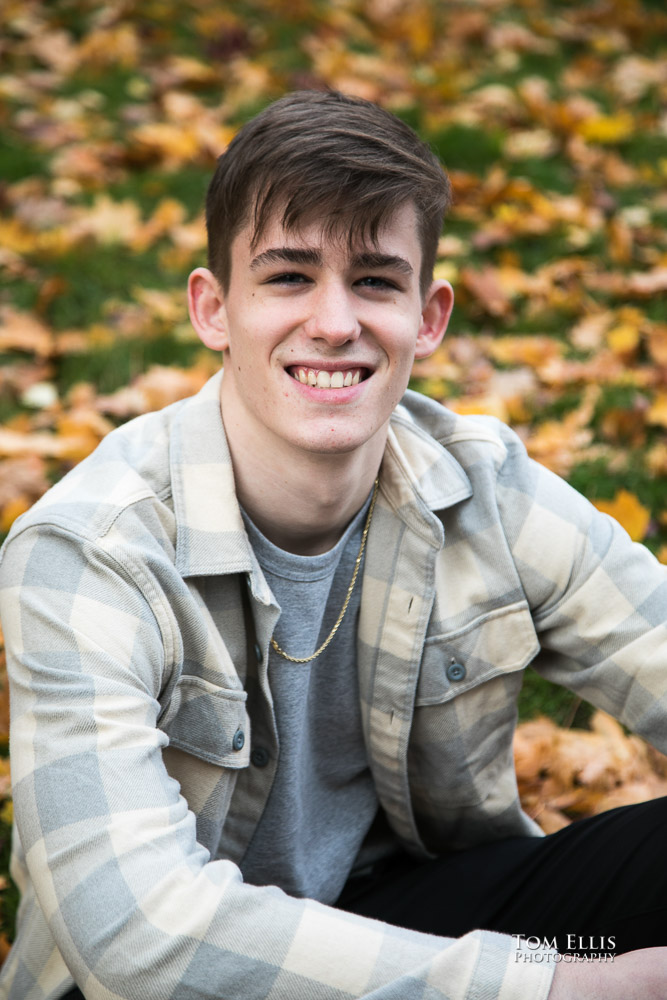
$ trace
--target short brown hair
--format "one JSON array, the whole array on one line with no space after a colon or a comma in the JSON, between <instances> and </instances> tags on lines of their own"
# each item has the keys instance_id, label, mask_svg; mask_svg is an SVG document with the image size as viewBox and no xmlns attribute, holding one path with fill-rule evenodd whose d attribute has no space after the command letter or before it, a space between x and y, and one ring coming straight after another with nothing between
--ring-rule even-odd
<instances>
[{"instance_id":1,"label":"short brown hair","mask_svg":"<svg viewBox=\"0 0 667 1000\"><path fill-rule=\"evenodd\" d=\"M450 201L450 185L438 158L407 124L373 103L335 91L297 91L273 103L240 129L220 159L209 187L206 202L209 268L227 292L231 273L231 243L240 230L252 220L255 244L275 211L282 211L282 225L289 230L323 217L327 233L346 231L350 244L358 237L375 242L381 225L402 205L411 201L416 207L422 256L419 287L424 295L430 284L445 211Z\"/></svg>"}]
</instances>

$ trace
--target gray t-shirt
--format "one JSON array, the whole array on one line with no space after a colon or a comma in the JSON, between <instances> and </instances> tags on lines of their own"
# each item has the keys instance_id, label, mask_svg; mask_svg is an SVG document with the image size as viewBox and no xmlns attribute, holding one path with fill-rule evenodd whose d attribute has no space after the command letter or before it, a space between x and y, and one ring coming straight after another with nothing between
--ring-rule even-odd
<instances>
[{"instance_id":1,"label":"gray t-shirt","mask_svg":"<svg viewBox=\"0 0 667 1000\"><path fill-rule=\"evenodd\" d=\"M377 811L378 803L367 759L361 725L356 658L356 639L361 587L361 569L344 619L328 648L310 663L294 664L270 650L268 671L276 714L279 743L278 767L268 802L240 868L246 881L258 885L276 884L290 894L331 903L337 899ZM281 648L294 657L310 656L327 637L343 605L360 545L370 497L332 550L315 556L299 556L280 549L267 540L244 514L249 540L282 612L273 635Z\"/></svg>"}]
</instances>

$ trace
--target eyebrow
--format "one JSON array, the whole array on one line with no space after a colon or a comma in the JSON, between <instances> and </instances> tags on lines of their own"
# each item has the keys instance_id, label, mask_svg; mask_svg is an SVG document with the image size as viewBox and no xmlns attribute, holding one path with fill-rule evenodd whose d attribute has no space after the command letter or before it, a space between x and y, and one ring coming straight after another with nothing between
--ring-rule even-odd
<instances>
[{"instance_id":1,"label":"eyebrow","mask_svg":"<svg viewBox=\"0 0 667 1000\"><path fill-rule=\"evenodd\" d=\"M267 265L287 263L301 265L321 267L323 263L321 250L314 248L278 247L266 250L254 257L250 264L251 270L255 270ZM373 270L389 269L409 276L413 274L413 269L408 260L398 255L388 254L377 251L364 251L353 255L351 262L352 267Z\"/></svg>"},{"instance_id":2,"label":"eyebrow","mask_svg":"<svg viewBox=\"0 0 667 1000\"><path fill-rule=\"evenodd\" d=\"M388 254L377 251L365 251L354 255L353 260L354 266L372 270L381 269L388 269L402 273L408 276L413 274L413 269L409 261L404 258L397 255Z\"/></svg>"},{"instance_id":3,"label":"eyebrow","mask_svg":"<svg viewBox=\"0 0 667 1000\"><path fill-rule=\"evenodd\" d=\"M254 270L266 265L274 264L287 263L315 266L322 266L322 255L320 251L314 248L303 248L281 247L279 248L272 248L262 252L251 261L250 268Z\"/></svg>"}]
</instances>

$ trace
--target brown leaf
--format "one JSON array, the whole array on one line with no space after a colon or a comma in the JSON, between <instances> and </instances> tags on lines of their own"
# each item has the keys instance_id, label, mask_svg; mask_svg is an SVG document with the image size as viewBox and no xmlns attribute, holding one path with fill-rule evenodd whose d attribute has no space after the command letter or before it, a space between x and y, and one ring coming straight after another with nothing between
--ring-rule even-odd
<instances>
[{"instance_id":1,"label":"brown leaf","mask_svg":"<svg viewBox=\"0 0 667 1000\"><path fill-rule=\"evenodd\" d=\"M28 454L23 456L4 459L0 460L0 508L4 507L18 496L28 496L31 502L39 498L50 486L45 463L40 457L34 454Z\"/></svg>"},{"instance_id":2,"label":"brown leaf","mask_svg":"<svg viewBox=\"0 0 667 1000\"><path fill-rule=\"evenodd\" d=\"M200 389L210 374L204 367L187 370L163 366L153 366L147 373L136 378L131 385L120 389L111 395L98 397L96 405L101 412L124 418L152 411L195 393Z\"/></svg>"},{"instance_id":3,"label":"brown leaf","mask_svg":"<svg viewBox=\"0 0 667 1000\"><path fill-rule=\"evenodd\" d=\"M520 725L515 734L515 764L522 802L527 803L530 813L540 822L540 813L545 813L549 821L553 821L553 811L567 810L573 815L591 815L625 801L637 801L666 794L667 784L660 764L655 764L649 747L636 736L626 736L619 724L604 713L596 712L591 721L591 731L561 729L550 720L542 717Z\"/></svg>"},{"instance_id":4,"label":"brown leaf","mask_svg":"<svg viewBox=\"0 0 667 1000\"><path fill-rule=\"evenodd\" d=\"M508 315L511 309L510 300L501 285L495 268L488 266L478 271L468 267L462 269L460 276L461 284L472 296L475 301L490 315L503 317Z\"/></svg>"},{"instance_id":5,"label":"brown leaf","mask_svg":"<svg viewBox=\"0 0 667 1000\"><path fill-rule=\"evenodd\" d=\"M646 333L647 343L649 353L654 361L659 365L667 367L667 323L654 323L649 326Z\"/></svg>"}]
</instances>

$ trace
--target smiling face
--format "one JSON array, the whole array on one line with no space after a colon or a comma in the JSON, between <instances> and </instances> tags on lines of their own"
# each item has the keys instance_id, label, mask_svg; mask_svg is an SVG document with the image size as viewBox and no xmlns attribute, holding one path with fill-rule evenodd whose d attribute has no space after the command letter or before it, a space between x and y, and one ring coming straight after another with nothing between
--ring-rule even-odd
<instances>
[{"instance_id":1,"label":"smiling face","mask_svg":"<svg viewBox=\"0 0 667 1000\"><path fill-rule=\"evenodd\" d=\"M193 323L204 343L225 353L221 409L228 433L242 432L244 441L269 461L283 462L299 453L332 455L366 449L370 455L381 455L391 413L405 391L415 357L425 357L435 349L445 331L452 304L452 292L447 282L435 282L423 301L419 289L421 254L413 205L404 205L379 232L376 243L349 248L346 237L327 236L319 223L288 232L275 218L253 246L250 228L243 229L233 241L231 277L226 295L209 270L197 269L190 279L190 306Z\"/></svg>"}]
</instances>

